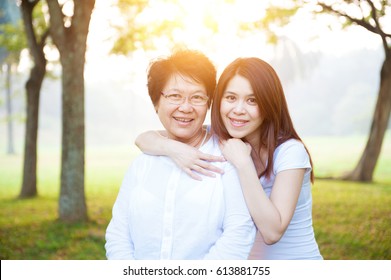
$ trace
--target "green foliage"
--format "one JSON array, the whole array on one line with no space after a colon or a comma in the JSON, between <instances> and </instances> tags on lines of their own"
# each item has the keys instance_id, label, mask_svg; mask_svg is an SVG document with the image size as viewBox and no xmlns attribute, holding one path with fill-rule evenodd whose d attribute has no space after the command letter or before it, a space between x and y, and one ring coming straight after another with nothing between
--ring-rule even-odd
<instances>
[{"instance_id":1,"label":"green foliage","mask_svg":"<svg viewBox=\"0 0 391 280\"><path fill-rule=\"evenodd\" d=\"M132 25L128 25L125 27L116 27L117 30L120 35L115 42L111 51L112 53L125 55L129 53L138 49L150 50L156 48L154 39L165 34L169 34L168 30L171 30L175 28L175 22L165 20L160 22L155 21L153 24L143 25L139 25L135 23Z\"/></svg>"},{"instance_id":2,"label":"green foliage","mask_svg":"<svg viewBox=\"0 0 391 280\"><path fill-rule=\"evenodd\" d=\"M155 49L156 47L155 39L163 36L170 38L172 31L176 26L175 22L172 20L160 19L158 18L153 21L146 22L140 19L143 13L148 7L150 1L142 0L118 0L117 7L123 21L119 24L113 24L113 26L116 31L117 36L111 52L117 54L121 54L125 55L138 49L142 49L146 50Z\"/></svg>"},{"instance_id":3,"label":"green foliage","mask_svg":"<svg viewBox=\"0 0 391 280\"><path fill-rule=\"evenodd\" d=\"M385 22L389 21L388 17L390 11L391 1L387 0L379 1L358 1L346 0L324 1L300 0L291 0L283 2L284 6L279 6L271 2L269 7L266 12L265 16L256 21L242 25L241 29L246 31L253 30L261 30L267 34L270 43L276 43L278 39L280 29L290 23L299 10L305 9L313 13L314 15L325 14L333 15L339 20L341 29L353 25L358 25L381 36L390 38L390 34L386 35L385 28Z\"/></svg>"},{"instance_id":4,"label":"green foliage","mask_svg":"<svg viewBox=\"0 0 391 280\"><path fill-rule=\"evenodd\" d=\"M18 21L16 25L12 23L0 24L0 46L6 49L8 53L8 57L7 60L12 63L19 61L19 56L21 51L27 47L27 43L22 21Z\"/></svg>"},{"instance_id":5,"label":"green foliage","mask_svg":"<svg viewBox=\"0 0 391 280\"><path fill-rule=\"evenodd\" d=\"M47 20L47 15L45 15L44 11L47 10L46 4L45 1L39 1L35 6L33 10L32 19L33 20L32 24L34 28L34 31L37 37L37 42L41 42L42 38L42 37L49 28Z\"/></svg>"},{"instance_id":6,"label":"green foliage","mask_svg":"<svg viewBox=\"0 0 391 280\"><path fill-rule=\"evenodd\" d=\"M282 7L274 5L271 5L266 9L265 16L256 21L252 22L244 23L240 24L240 29L244 31L262 30L268 38L268 43L272 44L276 44L278 41L278 30L279 28L288 24L293 16L298 12L299 6L295 5Z\"/></svg>"},{"instance_id":7,"label":"green foliage","mask_svg":"<svg viewBox=\"0 0 391 280\"><path fill-rule=\"evenodd\" d=\"M17 24L12 23L0 24L0 46L6 49L9 53L7 59L8 62L13 63L18 63L19 61L20 52L24 49L28 49L28 44L26 36L25 27L22 20L18 20ZM43 11L44 10L42 1L39 1L35 7L34 7L32 20L33 20L32 24L34 29L34 33L37 38L37 43L40 43L44 35L48 28Z\"/></svg>"}]
</instances>

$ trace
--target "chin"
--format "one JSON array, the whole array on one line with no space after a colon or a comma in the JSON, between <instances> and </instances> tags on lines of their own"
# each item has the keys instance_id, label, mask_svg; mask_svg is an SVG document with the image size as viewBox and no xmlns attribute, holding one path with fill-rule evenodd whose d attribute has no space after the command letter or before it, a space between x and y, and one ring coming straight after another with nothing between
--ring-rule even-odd
<instances>
[{"instance_id":1,"label":"chin","mask_svg":"<svg viewBox=\"0 0 391 280\"><path fill-rule=\"evenodd\" d=\"M228 130L229 135L233 138L236 138L240 139L246 136L246 134L242 132L238 131Z\"/></svg>"}]
</instances>

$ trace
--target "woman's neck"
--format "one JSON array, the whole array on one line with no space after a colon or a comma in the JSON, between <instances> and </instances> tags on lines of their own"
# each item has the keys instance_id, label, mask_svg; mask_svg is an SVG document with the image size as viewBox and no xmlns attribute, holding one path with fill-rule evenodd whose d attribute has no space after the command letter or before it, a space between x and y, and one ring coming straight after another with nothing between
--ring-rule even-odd
<instances>
[{"instance_id":1,"label":"woman's neck","mask_svg":"<svg viewBox=\"0 0 391 280\"><path fill-rule=\"evenodd\" d=\"M204 144L208 137L208 134L206 130L202 128L201 128L199 132L193 137L189 139L181 139L179 138L175 139L175 137L168 137L174 139L188 145L193 147L198 148L202 146Z\"/></svg>"}]
</instances>

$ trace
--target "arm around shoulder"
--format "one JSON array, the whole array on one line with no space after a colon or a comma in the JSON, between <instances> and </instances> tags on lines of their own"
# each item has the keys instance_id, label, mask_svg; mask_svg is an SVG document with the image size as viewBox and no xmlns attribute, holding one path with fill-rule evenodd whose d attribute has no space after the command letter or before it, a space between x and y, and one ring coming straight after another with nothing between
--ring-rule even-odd
<instances>
[{"instance_id":1,"label":"arm around shoulder","mask_svg":"<svg viewBox=\"0 0 391 280\"><path fill-rule=\"evenodd\" d=\"M169 139L167 138L166 133L165 131L146 131L137 136L136 140L135 141L136 146L143 152L150 155L169 155L169 151L167 151L167 144L169 143Z\"/></svg>"}]
</instances>

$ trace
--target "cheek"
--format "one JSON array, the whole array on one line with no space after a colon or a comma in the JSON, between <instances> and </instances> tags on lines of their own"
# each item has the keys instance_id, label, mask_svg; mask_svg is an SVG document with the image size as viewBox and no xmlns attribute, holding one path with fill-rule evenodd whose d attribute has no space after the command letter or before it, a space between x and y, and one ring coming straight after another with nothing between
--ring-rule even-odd
<instances>
[{"instance_id":1,"label":"cheek","mask_svg":"<svg viewBox=\"0 0 391 280\"><path fill-rule=\"evenodd\" d=\"M222 101L220 107L220 112L222 116L226 115L230 110L230 108L229 103Z\"/></svg>"},{"instance_id":2,"label":"cheek","mask_svg":"<svg viewBox=\"0 0 391 280\"><path fill-rule=\"evenodd\" d=\"M248 108L247 111L252 118L255 119L260 119L261 117L260 111L258 106L252 106Z\"/></svg>"},{"instance_id":3,"label":"cheek","mask_svg":"<svg viewBox=\"0 0 391 280\"><path fill-rule=\"evenodd\" d=\"M161 121L164 121L170 118L174 110L168 106L164 104L160 103L155 108L157 112L158 116Z\"/></svg>"},{"instance_id":4,"label":"cheek","mask_svg":"<svg viewBox=\"0 0 391 280\"><path fill-rule=\"evenodd\" d=\"M199 120L203 122L206 117L206 116L208 109L206 106L205 108L201 108L197 109L197 115Z\"/></svg>"}]
</instances>

